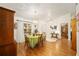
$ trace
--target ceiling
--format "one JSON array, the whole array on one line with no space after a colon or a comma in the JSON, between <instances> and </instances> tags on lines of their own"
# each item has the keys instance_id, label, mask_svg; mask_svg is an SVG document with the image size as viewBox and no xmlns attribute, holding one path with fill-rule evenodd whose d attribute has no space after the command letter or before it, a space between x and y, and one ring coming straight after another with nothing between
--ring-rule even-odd
<instances>
[{"instance_id":1,"label":"ceiling","mask_svg":"<svg viewBox=\"0 0 79 59\"><path fill-rule=\"evenodd\" d=\"M24 19L37 20L53 20L65 14L69 13L74 14L75 12L75 3L34 3L36 4L32 3L0 3L0 6L3 6L7 8L14 9L12 10L16 11L16 15L19 16L26 18Z\"/></svg>"}]
</instances>

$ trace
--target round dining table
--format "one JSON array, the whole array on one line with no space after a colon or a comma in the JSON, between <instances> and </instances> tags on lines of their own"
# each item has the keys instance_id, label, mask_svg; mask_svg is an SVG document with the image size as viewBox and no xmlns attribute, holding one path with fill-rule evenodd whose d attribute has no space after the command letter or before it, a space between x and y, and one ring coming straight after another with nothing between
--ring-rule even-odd
<instances>
[{"instance_id":1,"label":"round dining table","mask_svg":"<svg viewBox=\"0 0 79 59\"><path fill-rule=\"evenodd\" d=\"M31 48L34 48L38 43L39 36L37 36L29 35L28 38L29 44Z\"/></svg>"}]
</instances>

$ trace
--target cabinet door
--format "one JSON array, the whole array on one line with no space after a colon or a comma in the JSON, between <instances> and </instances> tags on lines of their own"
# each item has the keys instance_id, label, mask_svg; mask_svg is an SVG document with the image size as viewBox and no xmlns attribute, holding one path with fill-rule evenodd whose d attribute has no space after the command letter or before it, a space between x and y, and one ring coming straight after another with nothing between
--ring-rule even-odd
<instances>
[{"instance_id":1,"label":"cabinet door","mask_svg":"<svg viewBox=\"0 0 79 59\"><path fill-rule=\"evenodd\" d=\"M5 10L4 9L0 9L0 45L2 45L9 44L13 42L13 13Z\"/></svg>"},{"instance_id":2,"label":"cabinet door","mask_svg":"<svg viewBox=\"0 0 79 59\"><path fill-rule=\"evenodd\" d=\"M7 34L8 42L11 42L9 43L13 42L14 38L14 13L10 12L8 12L6 16L6 24Z\"/></svg>"},{"instance_id":3,"label":"cabinet door","mask_svg":"<svg viewBox=\"0 0 79 59\"><path fill-rule=\"evenodd\" d=\"M9 44L5 46L0 46L0 56L16 56L17 54L17 48L16 43L12 43L10 44Z\"/></svg>"}]
</instances>

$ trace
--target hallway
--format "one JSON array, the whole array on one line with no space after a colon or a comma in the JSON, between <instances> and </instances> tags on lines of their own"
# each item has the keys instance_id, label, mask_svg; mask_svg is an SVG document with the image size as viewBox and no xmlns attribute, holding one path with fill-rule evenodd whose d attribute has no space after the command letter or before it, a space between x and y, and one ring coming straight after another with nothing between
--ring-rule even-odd
<instances>
[{"instance_id":1,"label":"hallway","mask_svg":"<svg viewBox=\"0 0 79 59\"><path fill-rule=\"evenodd\" d=\"M44 44L44 46L40 46L33 49L30 48L26 49L24 47L24 43L22 43L18 44L17 53L18 56L75 56L76 54L77 53L70 48L70 44L67 39L62 39L60 40L60 39L55 42L47 42L47 40Z\"/></svg>"}]
</instances>

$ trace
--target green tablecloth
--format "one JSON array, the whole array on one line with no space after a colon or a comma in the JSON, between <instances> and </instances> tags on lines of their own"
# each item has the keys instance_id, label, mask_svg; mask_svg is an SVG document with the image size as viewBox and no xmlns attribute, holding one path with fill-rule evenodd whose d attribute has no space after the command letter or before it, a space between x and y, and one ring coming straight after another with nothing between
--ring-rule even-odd
<instances>
[{"instance_id":1,"label":"green tablecloth","mask_svg":"<svg viewBox=\"0 0 79 59\"><path fill-rule=\"evenodd\" d=\"M38 36L34 36L30 35L29 37L28 35L28 40L31 48L34 48L38 42Z\"/></svg>"}]
</instances>

